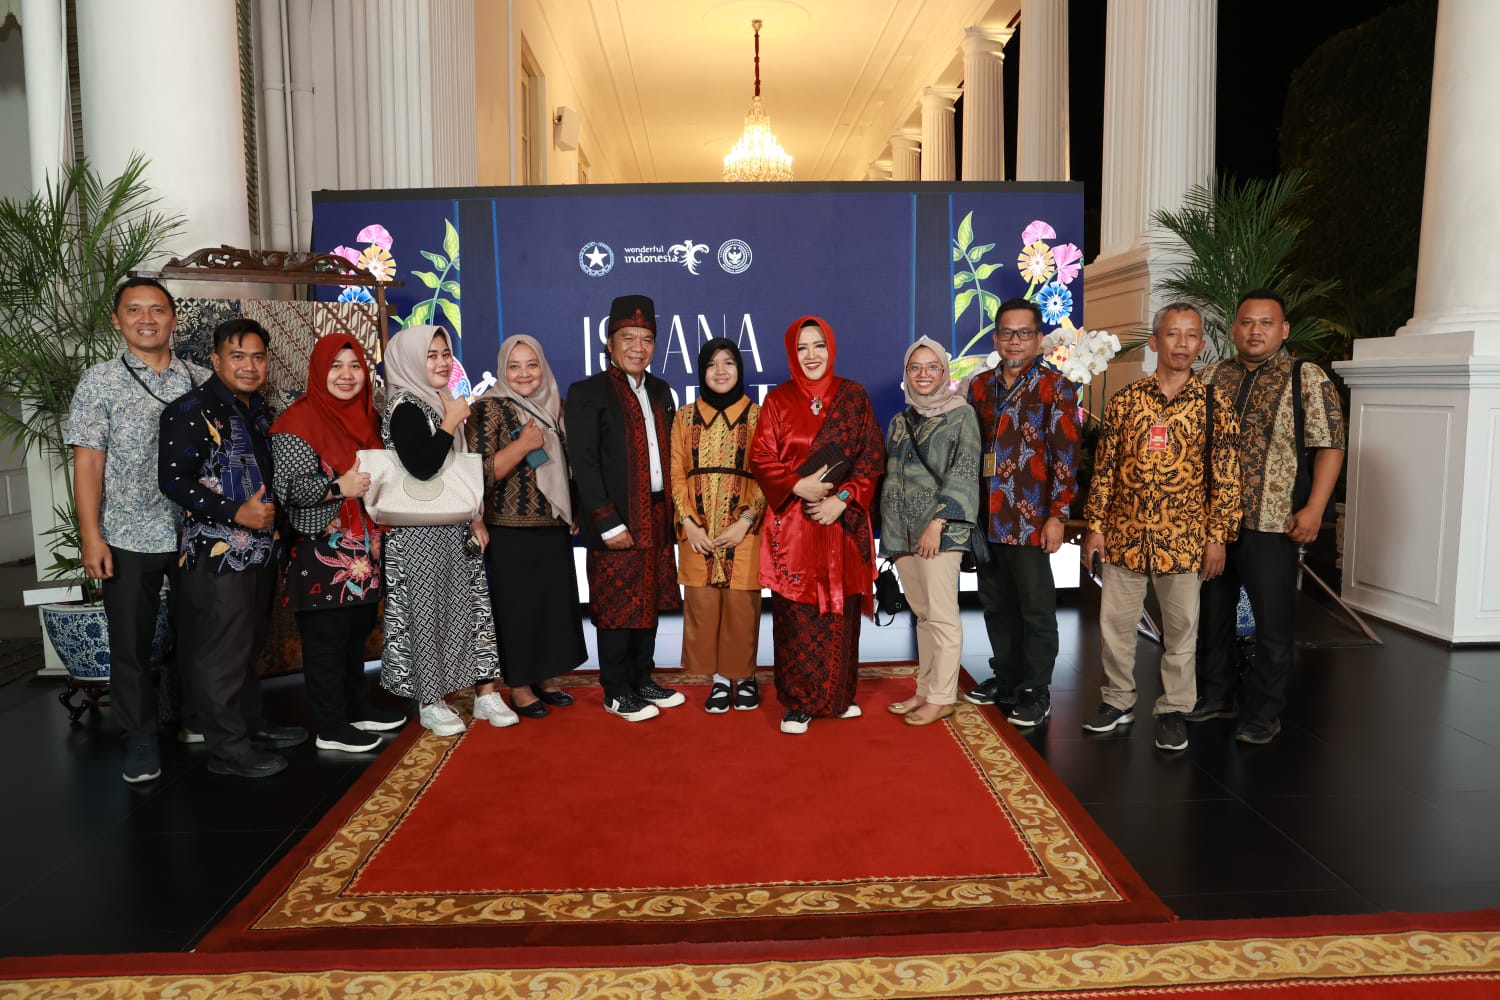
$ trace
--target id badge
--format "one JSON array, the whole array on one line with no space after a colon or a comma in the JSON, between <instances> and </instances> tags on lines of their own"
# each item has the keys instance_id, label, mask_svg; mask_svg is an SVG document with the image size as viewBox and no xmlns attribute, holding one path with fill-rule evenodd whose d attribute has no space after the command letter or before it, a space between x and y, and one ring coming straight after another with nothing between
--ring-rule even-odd
<instances>
[{"instance_id":1,"label":"id badge","mask_svg":"<svg viewBox=\"0 0 1500 1000\"><path fill-rule=\"evenodd\" d=\"M996 460L993 452L987 452L983 458L983 478L990 478L995 476Z\"/></svg>"},{"instance_id":2,"label":"id badge","mask_svg":"<svg viewBox=\"0 0 1500 1000\"><path fill-rule=\"evenodd\" d=\"M1154 424L1149 428L1148 445L1148 451L1157 452L1163 452L1167 450L1168 432L1166 425L1160 424Z\"/></svg>"}]
</instances>

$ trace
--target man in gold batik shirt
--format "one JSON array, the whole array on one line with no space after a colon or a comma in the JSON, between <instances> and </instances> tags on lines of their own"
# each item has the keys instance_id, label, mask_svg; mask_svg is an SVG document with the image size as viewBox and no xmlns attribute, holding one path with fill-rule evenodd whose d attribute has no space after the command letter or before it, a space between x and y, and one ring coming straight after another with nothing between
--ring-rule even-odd
<instances>
[{"instance_id":1,"label":"man in gold batik shirt","mask_svg":"<svg viewBox=\"0 0 1500 1000\"><path fill-rule=\"evenodd\" d=\"M1157 371L1117 392L1107 406L1085 517L1089 526L1082 553L1090 566L1101 556L1098 572L1102 589L1100 619L1105 677L1100 707L1083 723L1084 730L1103 733L1134 721L1136 629L1149 582L1155 589L1162 610L1164 643L1161 665L1164 692L1154 705L1157 748L1175 751L1187 747L1185 715L1194 708L1196 693L1195 669L1200 580L1210 580L1224 571L1226 544L1236 538L1241 515L1238 425L1230 400L1219 390L1211 390L1191 369L1203 346L1203 323L1197 307L1174 301L1155 315L1149 345L1159 354Z\"/></svg>"}]
</instances>

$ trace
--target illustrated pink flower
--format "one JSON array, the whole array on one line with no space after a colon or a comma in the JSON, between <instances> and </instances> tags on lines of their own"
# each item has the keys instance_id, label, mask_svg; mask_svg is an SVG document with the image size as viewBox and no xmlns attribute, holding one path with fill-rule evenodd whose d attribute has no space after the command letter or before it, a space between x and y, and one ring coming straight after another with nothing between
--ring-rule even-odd
<instances>
[{"instance_id":1,"label":"illustrated pink flower","mask_svg":"<svg viewBox=\"0 0 1500 1000\"><path fill-rule=\"evenodd\" d=\"M1056 246L1052 248L1053 257L1057 266L1056 281L1063 284L1068 284L1077 277L1081 269L1082 252L1076 245L1069 243Z\"/></svg>"},{"instance_id":2,"label":"illustrated pink flower","mask_svg":"<svg viewBox=\"0 0 1500 1000\"><path fill-rule=\"evenodd\" d=\"M1022 236L1023 243L1028 245L1038 241L1054 239L1057 235L1055 229L1049 224L1042 220L1034 220L1024 230Z\"/></svg>"},{"instance_id":3,"label":"illustrated pink flower","mask_svg":"<svg viewBox=\"0 0 1500 1000\"><path fill-rule=\"evenodd\" d=\"M354 264L358 265L361 257L361 252L352 248L342 245L334 248L331 252L332 254L343 258Z\"/></svg>"},{"instance_id":4,"label":"illustrated pink flower","mask_svg":"<svg viewBox=\"0 0 1500 1000\"><path fill-rule=\"evenodd\" d=\"M389 251L393 243L393 238L387 229L379 224L372 224L361 229L357 236L357 240L361 243L370 243L378 246L385 250Z\"/></svg>"}]
</instances>

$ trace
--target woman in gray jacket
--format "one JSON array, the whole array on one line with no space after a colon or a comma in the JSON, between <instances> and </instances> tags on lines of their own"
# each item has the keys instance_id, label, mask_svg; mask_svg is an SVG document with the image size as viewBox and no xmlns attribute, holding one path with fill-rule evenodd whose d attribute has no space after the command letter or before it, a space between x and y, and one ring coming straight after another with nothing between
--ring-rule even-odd
<instances>
[{"instance_id":1,"label":"woman in gray jacket","mask_svg":"<svg viewBox=\"0 0 1500 1000\"><path fill-rule=\"evenodd\" d=\"M958 602L958 575L979 510L980 433L975 413L951 382L947 352L936 342L923 336L910 346L905 354L903 386L908 407L892 419L887 436L887 469L881 496L881 552L894 563L908 601L917 619L919 666L915 695L889 705L889 712L904 716L908 725L921 726L945 719L955 711L962 639Z\"/></svg>"}]
</instances>

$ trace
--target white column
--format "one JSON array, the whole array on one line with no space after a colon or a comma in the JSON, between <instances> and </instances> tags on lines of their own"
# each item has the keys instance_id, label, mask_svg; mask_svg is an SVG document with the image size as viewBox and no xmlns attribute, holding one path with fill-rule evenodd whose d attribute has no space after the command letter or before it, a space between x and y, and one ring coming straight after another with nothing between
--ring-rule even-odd
<instances>
[{"instance_id":1,"label":"white column","mask_svg":"<svg viewBox=\"0 0 1500 1000\"><path fill-rule=\"evenodd\" d=\"M477 137L474 20L474 0L432 0L431 106L433 110L432 175L430 182L438 186L466 186L477 184Z\"/></svg>"},{"instance_id":2,"label":"white column","mask_svg":"<svg viewBox=\"0 0 1500 1000\"><path fill-rule=\"evenodd\" d=\"M23 0L21 14L30 168L30 187L40 191L45 177L55 174L58 166L71 157L71 117L69 105L64 20L62 0Z\"/></svg>"},{"instance_id":3,"label":"white column","mask_svg":"<svg viewBox=\"0 0 1500 1000\"><path fill-rule=\"evenodd\" d=\"M283 30L280 0L260 0L258 26L259 42L257 49L261 95L259 106L261 146L261 189L262 242L265 248L275 250L293 250L292 204L293 196L289 119L290 103L287 85L285 34Z\"/></svg>"},{"instance_id":4,"label":"white column","mask_svg":"<svg viewBox=\"0 0 1500 1000\"><path fill-rule=\"evenodd\" d=\"M1485 278L1500 268L1500 191L1493 182L1493 165L1500 160L1500 132L1475 125L1492 118L1494 93L1500 92L1500 62L1493 57L1493 40L1500 36L1500 6L1486 0L1439 0L1417 286L1413 318L1395 337L1358 340L1352 361L1334 364L1352 390L1343 585L1344 600L1354 606L1421 632L1456 643L1500 641L1500 351L1500 285Z\"/></svg>"},{"instance_id":5,"label":"white column","mask_svg":"<svg viewBox=\"0 0 1500 1000\"><path fill-rule=\"evenodd\" d=\"M1009 34L980 28L970 28L965 33L962 44L964 61L962 179L966 181L1004 181L1004 144L1005 128L1003 90L1003 69L1004 47Z\"/></svg>"},{"instance_id":6,"label":"white column","mask_svg":"<svg viewBox=\"0 0 1500 1000\"><path fill-rule=\"evenodd\" d=\"M85 149L93 166L106 178L117 175L137 150L149 160L144 180L161 199L161 210L185 216L185 229L173 250L185 252L222 244L247 247L250 241L235 7L230 3L204 3L199 0L160 0L147 4L126 4L108 0L77 0L80 81L84 110ZM191 39L189 44L170 46L170 73L160 63L143 72L142 59L163 58L162 39Z\"/></svg>"},{"instance_id":7,"label":"white column","mask_svg":"<svg viewBox=\"0 0 1500 1000\"><path fill-rule=\"evenodd\" d=\"M1153 281L1167 266L1160 251L1148 248L1151 215L1159 209L1176 209L1192 184L1212 182L1214 152L1217 9L1214 0L1110 0L1106 33L1105 108L1100 254L1085 272L1085 314L1089 327L1125 332L1145 326L1155 307Z\"/></svg>"},{"instance_id":8,"label":"white column","mask_svg":"<svg viewBox=\"0 0 1500 1000\"><path fill-rule=\"evenodd\" d=\"M921 180L951 181L955 179L954 104L961 91L955 88L926 87L921 93Z\"/></svg>"},{"instance_id":9,"label":"white column","mask_svg":"<svg viewBox=\"0 0 1500 1000\"><path fill-rule=\"evenodd\" d=\"M872 162L868 165L865 180L870 181L888 181L892 179L893 165L892 160L878 160Z\"/></svg>"},{"instance_id":10,"label":"white column","mask_svg":"<svg viewBox=\"0 0 1500 1000\"><path fill-rule=\"evenodd\" d=\"M1069 0L1022 0L1019 64L1016 179L1024 181L1067 181L1070 176L1069 116L1069 39L1068 28Z\"/></svg>"},{"instance_id":11,"label":"white column","mask_svg":"<svg viewBox=\"0 0 1500 1000\"><path fill-rule=\"evenodd\" d=\"M896 181L915 181L921 179L921 133L913 129L905 129L892 133L890 140L892 155L892 167L891 180Z\"/></svg>"}]
</instances>

